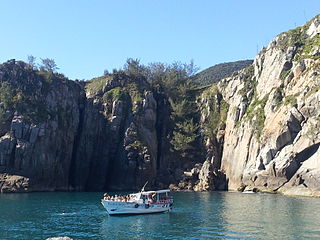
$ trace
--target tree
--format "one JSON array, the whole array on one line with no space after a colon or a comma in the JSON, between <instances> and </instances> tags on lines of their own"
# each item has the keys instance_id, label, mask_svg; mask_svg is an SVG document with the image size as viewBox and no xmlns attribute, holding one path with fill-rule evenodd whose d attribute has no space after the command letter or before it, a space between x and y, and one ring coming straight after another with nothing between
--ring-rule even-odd
<instances>
[{"instance_id":1,"label":"tree","mask_svg":"<svg viewBox=\"0 0 320 240\"><path fill-rule=\"evenodd\" d=\"M45 71L52 72L52 73L59 69L56 64L54 60L53 59L45 58L46 59L41 59L42 63L42 67L41 65L40 69Z\"/></svg>"},{"instance_id":2,"label":"tree","mask_svg":"<svg viewBox=\"0 0 320 240\"><path fill-rule=\"evenodd\" d=\"M163 82L167 67L164 63L156 62L155 63L151 63L147 66L147 70L146 72L148 81L153 85L151 86L160 86L164 83Z\"/></svg>"},{"instance_id":3,"label":"tree","mask_svg":"<svg viewBox=\"0 0 320 240\"><path fill-rule=\"evenodd\" d=\"M146 75L147 69L144 65L140 64L140 60L139 59L135 59L129 58L124 66L124 69L125 73L131 76L139 77L143 77L146 78Z\"/></svg>"},{"instance_id":4,"label":"tree","mask_svg":"<svg viewBox=\"0 0 320 240\"><path fill-rule=\"evenodd\" d=\"M32 55L28 55L28 63L32 69L36 69L36 57L35 57Z\"/></svg>"},{"instance_id":5,"label":"tree","mask_svg":"<svg viewBox=\"0 0 320 240\"><path fill-rule=\"evenodd\" d=\"M14 93L12 87L6 82L2 82L4 83L0 84L0 102L2 107L6 109L9 109L13 107L13 103Z\"/></svg>"},{"instance_id":6,"label":"tree","mask_svg":"<svg viewBox=\"0 0 320 240\"><path fill-rule=\"evenodd\" d=\"M108 70L106 68L104 71L104 76L106 76L110 74Z\"/></svg>"},{"instance_id":7,"label":"tree","mask_svg":"<svg viewBox=\"0 0 320 240\"><path fill-rule=\"evenodd\" d=\"M194 148L193 144L199 135L198 132L198 126L193 121L193 119L186 119L184 122L178 123L176 125L171 142L172 145L175 150L180 152L183 157L185 157L189 151L194 150Z\"/></svg>"}]
</instances>

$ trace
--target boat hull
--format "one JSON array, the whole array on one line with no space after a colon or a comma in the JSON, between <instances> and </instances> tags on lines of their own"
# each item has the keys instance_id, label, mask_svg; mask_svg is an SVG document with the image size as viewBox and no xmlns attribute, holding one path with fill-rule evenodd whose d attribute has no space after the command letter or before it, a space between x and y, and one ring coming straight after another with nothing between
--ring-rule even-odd
<instances>
[{"instance_id":1,"label":"boat hull","mask_svg":"<svg viewBox=\"0 0 320 240\"><path fill-rule=\"evenodd\" d=\"M110 201L102 200L102 204L107 211L109 215L129 215L146 214L159 213L166 212L171 210L170 204L169 203L161 204L140 204L132 202L122 202Z\"/></svg>"}]
</instances>

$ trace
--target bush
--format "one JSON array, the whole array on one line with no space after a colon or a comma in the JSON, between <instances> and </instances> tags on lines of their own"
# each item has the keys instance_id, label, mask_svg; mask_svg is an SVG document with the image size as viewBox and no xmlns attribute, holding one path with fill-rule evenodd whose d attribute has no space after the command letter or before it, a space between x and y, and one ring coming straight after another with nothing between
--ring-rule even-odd
<instances>
[{"instance_id":1,"label":"bush","mask_svg":"<svg viewBox=\"0 0 320 240\"><path fill-rule=\"evenodd\" d=\"M260 100L256 98L252 101L248 108L244 118L245 121L251 121L252 123L253 129L256 136L259 139L261 135L264 126L265 118L266 118L265 115L264 108L269 97L269 94L267 94L264 98L260 99Z\"/></svg>"}]
</instances>

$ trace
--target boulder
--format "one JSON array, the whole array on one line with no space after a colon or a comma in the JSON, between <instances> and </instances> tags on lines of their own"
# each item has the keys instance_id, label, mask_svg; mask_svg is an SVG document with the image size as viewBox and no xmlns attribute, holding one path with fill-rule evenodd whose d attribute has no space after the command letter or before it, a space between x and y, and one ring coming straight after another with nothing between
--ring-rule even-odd
<instances>
[{"instance_id":1,"label":"boulder","mask_svg":"<svg viewBox=\"0 0 320 240\"><path fill-rule=\"evenodd\" d=\"M215 169L210 161L206 160L203 164L201 169L199 173L199 181L197 185L194 188L195 191L204 191L221 190L225 190L226 186L226 182L224 173L223 173L217 169Z\"/></svg>"},{"instance_id":2,"label":"boulder","mask_svg":"<svg viewBox=\"0 0 320 240\"><path fill-rule=\"evenodd\" d=\"M29 178L22 176L6 174L0 174L0 192L3 193L15 193L28 192L29 182Z\"/></svg>"}]
</instances>

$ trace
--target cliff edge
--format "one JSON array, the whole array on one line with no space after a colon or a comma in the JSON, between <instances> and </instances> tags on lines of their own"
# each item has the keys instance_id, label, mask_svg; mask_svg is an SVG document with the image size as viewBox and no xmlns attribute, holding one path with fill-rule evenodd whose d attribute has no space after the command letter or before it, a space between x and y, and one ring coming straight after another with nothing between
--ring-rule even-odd
<instances>
[{"instance_id":1,"label":"cliff edge","mask_svg":"<svg viewBox=\"0 0 320 240\"><path fill-rule=\"evenodd\" d=\"M270 192L280 192L286 194L320 196L320 151L319 147L320 143L320 90L320 16L318 15L305 25L279 35L265 48L258 55L251 66L239 72L232 77L223 80L217 85L226 102L230 105L226 122L221 169L225 172L228 184L228 189L232 190L243 189L250 190L254 189Z\"/></svg>"}]
</instances>

